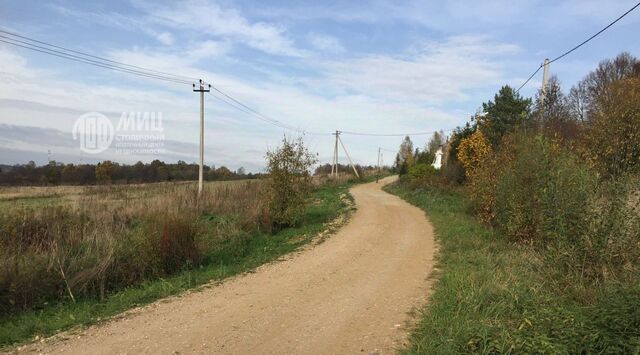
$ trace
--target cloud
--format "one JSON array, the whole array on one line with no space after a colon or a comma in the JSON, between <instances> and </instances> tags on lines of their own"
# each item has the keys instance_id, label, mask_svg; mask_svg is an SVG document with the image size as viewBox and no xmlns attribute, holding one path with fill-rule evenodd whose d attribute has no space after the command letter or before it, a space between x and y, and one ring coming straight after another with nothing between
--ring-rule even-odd
<instances>
[{"instance_id":1,"label":"cloud","mask_svg":"<svg viewBox=\"0 0 640 355\"><path fill-rule=\"evenodd\" d=\"M200 61L218 58L228 53L230 43L210 40L204 41L194 41L188 44L185 48L161 49L151 47L127 49L119 49L113 50L108 53L109 57L113 60L156 70L179 73L182 75L192 76L198 78L201 71L193 67Z\"/></svg>"},{"instance_id":2,"label":"cloud","mask_svg":"<svg viewBox=\"0 0 640 355\"><path fill-rule=\"evenodd\" d=\"M483 36L455 36L441 42L428 42L421 48L415 49L412 54L400 56L378 55L371 55L351 60L344 60L325 63L328 79L335 86L380 98L391 98L403 101L422 101L431 104L438 104L446 101L465 100L469 89L482 88L503 80L502 70L496 58L516 53L520 49L512 44L494 42Z\"/></svg>"},{"instance_id":3,"label":"cloud","mask_svg":"<svg viewBox=\"0 0 640 355\"><path fill-rule=\"evenodd\" d=\"M301 3L285 7L263 6L254 11L267 18L284 18L296 21L305 21L318 20L354 24L378 25L393 24L406 24L450 32L462 31L490 24L494 26L505 26L514 22L531 11L537 0L526 0L518 1L515 7L512 0L499 0L479 1L459 0L437 1L409 0L375 0L367 2L365 6L360 2L337 2L327 1L315 4Z\"/></svg>"},{"instance_id":4,"label":"cloud","mask_svg":"<svg viewBox=\"0 0 640 355\"><path fill-rule=\"evenodd\" d=\"M39 75L39 71L28 68L27 60L23 57L12 51L6 50L0 47L0 63L3 63L0 67L0 74L7 80L5 84L25 79L29 80L33 80Z\"/></svg>"},{"instance_id":5,"label":"cloud","mask_svg":"<svg viewBox=\"0 0 640 355\"><path fill-rule=\"evenodd\" d=\"M346 58L339 61L329 56L317 56L296 47L287 29L276 23L251 20L235 10L212 1L190 1L185 5L168 3L164 5L136 2L135 20L153 40L141 41L139 46L114 48L101 55L134 65L211 80L224 91L266 115L303 130L328 133L337 129L354 131L399 133L447 128L460 124L467 116L458 114L474 92L503 81L502 60L518 53L520 47L484 36L453 36L439 40L423 40L414 37L410 48L400 46L392 51L381 45L369 50L370 54L345 53L349 38L340 39L324 34L323 28L305 29L298 38L309 42L308 50L343 54ZM75 63L67 67L53 65L43 72L35 70L31 61L16 52L0 49L0 80L13 83L0 88L0 98L9 99L0 103L0 121L16 125L45 127L69 131L80 112L97 111L116 117L123 111L161 111L166 120L167 140L175 143L170 153L159 158L192 161L197 155L196 142L198 130L198 101L192 89L89 67L90 78L74 79ZM282 136L282 130L219 102L207 99L206 128L207 160L217 165L244 166L254 171L263 165L263 154L256 154L276 145ZM376 161L376 147L396 147L398 138L373 138L349 136L343 138L356 161ZM123 15L98 14L89 21L112 21L108 24L125 30L134 19ZM326 155L332 148L332 136L305 136L311 148ZM293 58L273 57L231 50L235 42L264 52ZM55 140L43 136L33 151L41 151L48 145L58 145ZM35 102L16 102L28 97ZM443 108L447 104L455 105L455 109ZM216 59L216 65L210 65L211 59ZM17 149L15 143L6 149ZM134 160L139 157L119 157ZM305 55L305 61L296 59Z\"/></svg>"},{"instance_id":6,"label":"cloud","mask_svg":"<svg viewBox=\"0 0 640 355\"><path fill-rule=\"evenodd\" d=\"M5 97L0 106L0 121L15 125L47 127L69 132L79 114L89 111L100 111L115 119L124 111L161 111L165 120L165 128L168 141L192 145L197 136L197 102L190 90L182 91L167 91L161 82L159 86L135 88L125 85L104 84L91 86L65 80L54 73L40 76L37 84L18 78L10 90L0 90L0 97ZM338 129L374 132L402 132L420 130L430 130L457 124L456 117L443 111L427 107L422 102L395 102L375 99L372 95L359 94L341 95L330 97L318 95L302 86L294 86L276 79L265 82L244 81L232 76L204 71L205 78L215 77L217 84L230 94L267 115L304 130L326 132ZM259 171L263 165L264 155L247 152L263 151L276 146L282 134L281 130L219 102L207 100L206 158L208 162L235 168L241 165L252 171ZM375 153L368 145L396 146L394 139L372 141L362 137L344 137L354 158L359 161L375 160ZM43 137L26 145L19 145L16 140L5 148L26 151L41 152L51 149L59 153L78 157L77 148L70 152L56 140ZM128 162L154 158L193 161L197 154L197 149L181 149L172 147L170 152L160 157L140 156L106 156L102 158ZM161 63L166 59L177 72L190 72L190 58L177 58L170 54L165 58L158 53L153 57ZM316 152L330 151L332 145L331 136L307 136L306 140ZM140 62L147 62L146 52L138 52ZM32 74L27 64L21 69L27 77ZM19 101L26 97L33 98L38 102ZM20 55L3 57L21 60ZM327 81L323 85L333 85ZM330 89L324 86L318 89Z\"/></svg>"},{"instance_id":7,"label":"cloud","mask_svg":"<svg viewBox=\"0 0 640 355\"><path fill-rule=\"evenodd\" d=\"M168 32L161 32L157 33L154 33L154 35L157 40L164 45L168 46L174 44L175 40L172 34Z\"/></svg>"},{"instance_id":8,"label":"cloud","mask_svg":"<svg viewBox=\"0 0 640 355\"><path fill-rule=\"evenodd\" d=\"M341 53L345 51L345 49L337 38L331 36L323 35L315 33L311 33L308 35L308 39L312 46L319 50L324 52L337 53Z\"/></svg>"},{"instance_id":9,"label":"cloud","mask_svg":"<svg viewBox=\"0 0 640 355\"><path fill-rule=\"evenodd\" d=\"M125 31L138 31L150 36L163 45L168 46L175 44L175 38L173 34L167 31L159 31L154 29L147 25L146 21L137 17L122 14L115 12L92 12L69 8L51 3L49 7L60 14L73 19L82 23L89 24L93 26L97 24L114 28Z\"/></svg>"},{"instance_id":10,"label":"cloud","mask_svg":"<svg viewBox=\"0 0 640 355\"><path fill-rule=\"evenodd\" d=\"M234 9L224 8L213 1L193 0L185 3L181 2L171 6L157 5L145 2L137 2L138 6L148 13L147 22L182 30L187 29L236 41L258 50L271 54L285 56L300 57L307 56L306 52L295 47L292 39L287 36L283 27L276 24L261 22L251 22Z\"/></svg>"},{"instance_id":11,"label":"cloud","mask_svg":"<svg viewBox=\"0 0 640 355\"><path fill-rule=\"evenodd\" d=\"M139 161L148 162L158 159L168 162L175 162L179 160L194 162L198 148L198 144L167 139L162 141L164 152L159 154L125 154L112 148L98 154L85 154L79 148L79 143L73 140L71 134L59 130L39 127L0 124L0 151L3 157L0 164L23 164L30 160L34 160L37 164L44 164L47 160L47 152L51 150L51 158L59 162L68 163L75 163L79 162L92 163L108 160L131 164ZM236 150L223 154L216 154L216 147L208 146L205 152L206 159L205 164L224 165L233 169L242 166L254 172L262 171L262 150L250 149ZM247 155L255 156L256 160L246 160Z\"/></svg>"}]
</instances>

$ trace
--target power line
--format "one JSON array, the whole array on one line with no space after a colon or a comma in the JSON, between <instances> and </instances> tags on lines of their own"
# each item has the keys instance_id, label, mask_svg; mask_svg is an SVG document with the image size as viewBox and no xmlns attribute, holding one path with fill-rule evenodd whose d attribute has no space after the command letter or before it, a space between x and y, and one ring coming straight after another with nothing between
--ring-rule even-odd
<instances>
[{"instance_id":1,"label":"power line","mask_svg":"<svg viewBox=\"0 0 640 355\"><path fill-rule=\"evenodd\" d=\"M212 93L209 93L212 97L228 105L229 106L249 115L253 116L263 121L283 129L288 129L295 130L287 125L282 124L278 121L271 120L257 115L253 112L237 104L230 100L223 97L219 97Z\"/></svg>"},{"instance_id":2,"label":"power line","mask_svg":"<svg viewBox=\"0 0 640 355\"><path fill-rule=\"evenodd\" d=\"M113 60L107 58L86 53L45 42L4 30L0 29L0 33L3 33L15 37L27 40L31 42L42 44L50 47L73 53L88 57L97 59L101 61L117 64L123 66L139 69L146 71L164 75L196 81L198 80L197 78L189 77L160 71L130 64Z\"/></svg>"},{"instance_id":3,"label":"power line","mask_svg":"<svg viewBox=\"0 0 640 355\"><path fill-rule=\"evenodd\" d=\"M35 47L33 45L29 45L17 43L2 38L6 38L7 37L0 36L0 42L23 48L42 53L61 58L73 61L87 64L111 70L117 71L149 78L182 84L191 84L191 82L183 80L174 79L153 74L126 69L85 59L53 50L44 49Z\"/></svg>"},{"instance_id":4,"label":"power line","mask_svg":"<svg viewBox=\"0 0 640 355\"><path fill-rule=\"evenodd\" d=\"M283 123L278 120L268 117L264 115L258 111L243 103L226 93L214 86L211 86L214 90L233 102L241 107L245 109L245 111L255 116L264 121L278 126L284 128L292 130L296 130L296 129Z\"/></svg>"},{"instance_id":5,"label":"power line","mask_svg":"<svg viewBox=\"0 0 640 355\"><path fill-rule=\"evenodd\" d=\"M283 129L293 131L304 134L317 135L329 135L332 133L312 132L295 128L280 121L262 114L258 111L242 103L238 100L216 88L212 85L212 89L224 96L222 97L217 96L213 93L210 93L212 97L240 111L256 118L262 121Z\"/></svg>"},{"instance_id":6,"label":"power line","mask_svg":"<svg viewBox=\"0 0 640 355\"><path fill-rule=\"evenodd\" d=\"M10 34L10 36L4 35L0 35L0 42L61 58L103 68L140 76L183 84L192 84L192 80L184 80L184 76L167 73L119 62L85 53L35 40L24 36L15 35L1 29L0 33ZM33 43L39 43L44 45L35 44ZM135 69L131 68L138 68L141 70Z\"/></svg>"},{"instance_id":7,"label":"power line","mask_svg":"<svg viewBox=\"0 0 640 355\"><path fill-rule=\"evenodd\" d=\"M102 68L153 79L182 84L191 84L198 79L142 67L121 62L60 46L4 30L0 29L0 42L41 53L77 62ZM305 134L316 135L331 135L331 133L325 132L313 132L295 128L276 119L267 116L256 110L216 87L212 85L212 89L225 97L223 98L210 93L213 97L241 111L265 122L281 128ZM364 132L344 131L343 133L351 135L372 136L408 136L433 134L436 131L389 134L381 134Z\"/></svg>"},{"instance_id":8,"label":"power line","mask_svg":"<svg viewBox=\"0 0 640 355\"><path fill-rule=\"evenodd\" d=\"M631 8L599 31L582 42L574 47L551 60L547 63L550 64L559 60L573 52L592 40L608 29L627 15L640 6L640 2L639 2ZM531 75L515 92L518 93L544 66L542 63Z\"/></svg>"},{"instance_id":9,"label":"power line","mask_svg":"<svg viewBox=\"0 0 640 355\"><path fill-rule=\"evenodd\" d=\"M278 120L267 116L252 108L212 85L211 88L228 99L226 100L216 96L212 93L211 94L213 97L241 111L251 115L259 119L278 127L307 134L316 135L331 135L335 133L315 132L297 129ZM424 132L397 133L383 134L363 132L347 131L340 131L341 133L350 135L371 136L385 136L392 137L403 136L430 135L437 132L446 132L455 130L455 128L450 129ZM232 103L227 100L234 102Z\"/></svg>"},{"instance_id":10,"label":"power line","mask_svg":"<svg viewBox=\"0 0 640 355\"><path fill-rule=\"evenodd\" d=\"M341 133L351 135L369 136L386 137L392 137L424 135L430 135L439 132L453 131L456 128L451 128L451 129L431 131L421 132L398 133L371 133L363 132L345 131L341 131Z\"/></svg>"},{"instance_id":11,"label":"power line","mask_svg":"<svg viewBox=\"0 0 640 355\"><path fill-rule=\"evenodd\" d=\"M529 77L515 92L518 93L540 70L543 66L544 65L540 65Z\"/></svg>"},{"instance_id":12,"label":"power line","mask_svg":"<svg viewBox=\"0 0 640 355\"><path fill-rule=\"evenodd\" d=\"M252 115L266 122L282 128L313 135L331 135L334 133L329 133L313 132L297 129L285 124L282 122L264 115L258 111L248 106L212 85L212 89L224 96L236 104L237 105L233 105L227 101L223 100L226 103L244 112ZM427 135L442 131L451 131L455 129L449 129L445 130L424 132L419 132L396 134L382 134L348 131L339 131L342 133L350 135L375 136L404 136ZM219 98L212 94L213 97Z\"/></svg>"},{"instance_id":13,"label":"power line","mask_svg":"<svg viewBox=\"0 0 640 355\"><path fill-rule=\"evenodd\" d=\"M277 120L267 117L250 107L246 105L215 87L213 89L242 107L253 115L267 122L282 128L298 131L298 130L290 127ZM584 45L605 31L631 12L640 6L640 1L637 4L617 18L612 22L596 33L584 41L562 54L548 62L550 64L566 56ZM341 133L351 135L386 137L408 136L425 135L429 135L439 131L402 133L374 133L347 131L341 131ZM540 65L525 81L515 92L518 93L540 70L545 65ZM312 134L332 134L330 133L318 133L306 132ZM453 131L454 129L440 130L441 131Z\"/></svg>"},{"instance_id":14,"label":"power line","mask_svg":"<svg viewBox=\"0 0 640 355\"><path fill-rule=\"evenodd\" d=\"M640 6L640 2L639 2L627 11L617 18L612 22L596 33L581 43L569 50L557 57L549 61L550 64L560 59L576 50L596 37L612 26L631 12Z\"/></svg>"},{"instance_id":15,"label":"power line","mask_svg":"<svg viewBox=\"0 0 640 355\"><path fill-rule=\"evenodd\" d=\"M184 84L190 84L197 79L189 77L137 66L74 50L35 39L8 31L0 29L0 33L6 34L0 36L0 42L50 55L103 68L155 79ZM278 120L268 117L212 85L213 89L229 100L225 100L212 94L217 99L222 101L239 110L280 128L317 135L330 135L331 133L308 132L294 128ZM640 6L640 1L638 3L595 34L569 50L549 61L549 64L561 59L584 45L598 36L634 10ZM437 131L402 133L374 133L347 131L341 133L352 135L387 137L425 135L432 134ZM539 71L544 65L540 65L515 92L519 92ZM47 47L41 46L33 43L41 44Z\"/></svg>"}]
</instances>

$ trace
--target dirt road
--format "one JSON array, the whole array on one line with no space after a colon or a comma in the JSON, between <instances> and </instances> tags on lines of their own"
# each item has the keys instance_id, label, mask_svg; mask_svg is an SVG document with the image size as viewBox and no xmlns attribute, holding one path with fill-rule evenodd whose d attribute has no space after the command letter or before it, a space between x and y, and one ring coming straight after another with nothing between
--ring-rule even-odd
<instances>
[{"instance_id":1,"label":"dirt road","mask_svg":"<svg viewBox=\"0 0 640 355\"><path fill-rule=\"evenodd\" d=\"M398 198L381 191L382 184L392 182L392 177L380 182L356 186L351 190L358 208L347 225L324 242L280 261L260 267L256 272L232 278L221 285L152 304L122 318L76 333L66 334L67 340L54 339L28 346L26 350L48 353L108 354L117 353L155 353L296 354L316 354L391 353L403 344L407 335L406 322L413 307L426 301L435 246L432 229L423 212Z\"/></svg>"}]
</instances>

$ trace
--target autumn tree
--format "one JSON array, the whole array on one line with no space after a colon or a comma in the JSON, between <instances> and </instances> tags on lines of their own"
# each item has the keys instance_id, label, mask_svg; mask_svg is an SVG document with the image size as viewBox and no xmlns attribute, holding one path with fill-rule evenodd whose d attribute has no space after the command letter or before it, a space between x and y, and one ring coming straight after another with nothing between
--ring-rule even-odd
<instances>
[{"instance_id":1,"label":"autumn tree","mask_svg":"<svg viewBox=\"0 0 640 355\"><path fill-rule=\"evenodd\" d=\"M592 113L590 123L587 129L587 146L591 153L592 158L595 164L604 175L614 177L628 172L640 173L640 77L634 77L620 80L612 83L606 88L607 94L600 96L594 104L598 109Z\"/></svg>"},{"instance_id":2,"label":"autumn tree","mask_svg":"<svg viewBox=\"0 0 640 355\"><path fill-rule=\"evenodd\" d=\"M112 178L114 174L115 169L115 165L111 161L107 160L100 163L95 167L95 176L98 183L106 184L112 182Z\"/></svg>"},{"instance_id":3,"label":"autumn tree","mask_svg":"<svg viewBox=\"0 0 640 355\"><path fill-rule=\"evenodd\" d=\"M575 85L571 89L567 97L567 104L569 112L571 116L575 121L583 123L587 121L587 116L588 94L587 90L586 85L582 80Z\"/></svg>"},{"instance_id":4,"label":"autumn tree","mask_svg":"<svg viewBox=\"0 0 640 355\"><path fill-rule=\"evenodd\" d=\"M297 224L302 216L306 205L306 201L312 189L312 183L310 169L317 161L317 157L306 148L301 138L294 140L284 137L282 141L282 145L275 150L267 152L266 156L267 164L267 172L270 178L268 182L268 202L274 227L278 229Z\"/></svg>"},{"instance_id":5,"label":"autumn tree","mask_svg":"<svg viewBox=\"0 0 640 355\"><path fill-rule=\"evenodd\" d=\"M468 122L462 127L457 127L452 133L449 140L448 145L448 156L449 160L448 163L458 163L458 149L460 144L462 140L471 136L475 132L477 127L476 124L472 125Z\"/></svg>"},{"instance_id":6,"label":"autumn tree","mask_svg":"<svg viewBox=\"0 0 640 355\"><path fill-rule=\"evenodd\" d=\"M563 92L558 78L554 75L549 80L545 88L543 101L543 93L540 89L537 94L532 116L537 125L540 130L549 136L561 138L565 139L570 138L574 138L577 134L578 129L577 122L571 113L567 99Z\"/></svg>"},{"instance_id":7,"label":"autumn tree","mask_svg":"<svg viewBox=\"0 0 640 355\"><path fill-rule=\"evenodd\" d=\"M435 131L426 146L426 151L427 151L431 154L435 155L435 154L440 147L445 143L445 137L443 131L439 131L441 132Z\"/></svg>"},{"instance_id":8,"label":"autumn tree","mask_svg":"<svg viewBox=\"0 0 640 355\"><path fill-rule=\"evenodd\" d=\"M638 59L628 53L624 52L613 59L607 59L600 62L597 68L586 76L581 82L586 91L586 96L587 118L589 118L590 112L596 112L600 110L600 104L607 102L611 102L613 93L611 91L613 83L623 79L638 75L640 71L640 63Z\"/></svg>"},{"instance_id":9,"label":"autumn tree","mask_svg":"<svg viewBox=\"0 0 640 355\"><path fill-rule=\"evenodd\" d=\"M401 175L405 175L409 168L415 163L413 142L411 140L409 136L406 136L400 146L398 154L396 155L395 166L396 171Z\"/></svg>"}]
</instances>

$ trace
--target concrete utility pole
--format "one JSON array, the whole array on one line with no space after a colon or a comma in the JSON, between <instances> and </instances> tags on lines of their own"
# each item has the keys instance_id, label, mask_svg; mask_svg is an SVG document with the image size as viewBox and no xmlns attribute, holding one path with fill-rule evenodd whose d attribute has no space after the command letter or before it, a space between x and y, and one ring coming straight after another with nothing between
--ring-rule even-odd
<instances>
[{"instance_id":1,"label":"concrete utility pole","mask_svg":"<svg viewBox=\"0 0 640 355\"><path fill-rule=\"evenodd\" d=\"M331 176L333 177L337 177L338 175L338 143L340 131L335 130L337 131L332 135L336 135L334 150L333 160Z\"/></svg>"},{"instance_id":2,"label":"concrete utility pole","mask_svg":"<svg viewBox=\"0 0 640 355\"><path fill-rule=\"evenodd\" d=\"M344 151L355 174L359 179L359 175L352 160L351 159L342 141L339 137L339 133L337 136L340 143Z\"/></svg>"},{"instance_id":3,"label":"concrete utility pole","mask_svg":"<svg viewBox=\"0 0 640 355\"><path fill-rule=\"evenodd\" d=\"M199 174L198 195L201 195L203 188L203 177L204 155L204 93L210 91L211 85L209 85L205 90L205 83L200 78L199 83L199 88L196 89L196 85L193 83L193 92L200 92L200 130L199 153Z\"/></svg>"},{"instance_id":4,"label":"concrete utility pole","mask_svg":"<svg viewBox=\"0 0 640 355\"><path fill-rule=\"evenodd\" d=\"M549 60L547 57L544 61L543 68L543 80L542 85L540 102L543 104L545 99L547 88L548 78L548 74Z\"/></svg>"},{"instance_id":5,"label":"concrete utility pole","mask_svg":"<svg viewBox=\"0 0 640 355\"><path fill-rule=\"evenodd\" d=\"M381 149L379 146L378 151L377 170L376 183L378 183L379 178L381 171Z\"/></svg>"}]
</instances>

